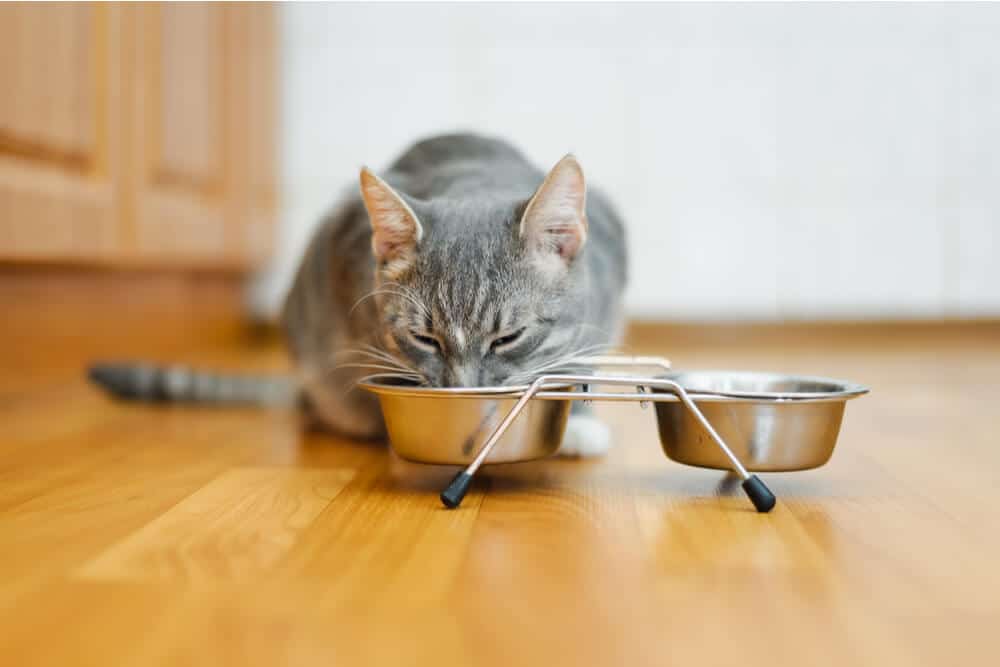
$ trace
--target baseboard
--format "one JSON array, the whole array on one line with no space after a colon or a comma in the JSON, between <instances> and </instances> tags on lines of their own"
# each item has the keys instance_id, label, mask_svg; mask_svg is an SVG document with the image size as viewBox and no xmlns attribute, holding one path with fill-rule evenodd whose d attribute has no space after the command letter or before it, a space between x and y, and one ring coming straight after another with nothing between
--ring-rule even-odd
<instances>
[{"instance_id":1,"label":"baseboard","mask_svg":"<svg viewBox=\"0 0 1000 667\"><path fill-rule=\"evenodd\" d=\"M79 267L31 267L0 265L0 310L3 314L3 324L0 328L0 366L6 372L35 373L60 368L75 368L95 358L130 357L165 354L192 344L219 343L246 338L252 329L245 316L244 299L245 276L237 272L156 271L91 269Z\"/></svg>"},{"instance_id":2,"label":"baseboard","mask_svg":"<svg viewBox=\"0 0 1000 667\"><path fill-rule=\"evenodd\" d=\"M668 342L673 345L713 343L720 344L736 341L758 345L787 345L808 344L817 340L860 339L891 344L905 339L992 340L1000 341L1000 319L940 319L933 320L794 321L770 322L681 322L634 320L629 323L626 334L626 345L641 348L647 345Z\"/></svg>"}]
</instances>

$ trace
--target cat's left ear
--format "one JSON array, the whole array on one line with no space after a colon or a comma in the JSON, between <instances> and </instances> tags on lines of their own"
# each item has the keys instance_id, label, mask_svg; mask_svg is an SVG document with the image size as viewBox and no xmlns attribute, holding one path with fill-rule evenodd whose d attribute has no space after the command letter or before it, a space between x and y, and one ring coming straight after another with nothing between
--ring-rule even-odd
<instances>
[{"instance_id":1,"label":"cat's left ear","mask_svg":"<svg viewBox=\"0 0 1000 667\"><path fill-rule=\"evenodd\" d=\"M362 168L360 175L361 194L372 225L372 246L375 258L390 271L400 271L411 263L423 234L423 229L411 207L386 183L367 168Z\"/></svg>"},{"instance_id":2,"label":"cat's left ear","mask_svg":"<svg viewBox=\"0 0 1000 667\"><path fill-rule=\"evenodd\" d=\"M571 153L560 160L552 169L527 205L520 224L520 234L530 250L536 253L539 259L549 266L568 266L581 250L586 240L588 225L585 212L586 202L586 187L583 171L575 157Z\"/></svg>"}]
</instances>

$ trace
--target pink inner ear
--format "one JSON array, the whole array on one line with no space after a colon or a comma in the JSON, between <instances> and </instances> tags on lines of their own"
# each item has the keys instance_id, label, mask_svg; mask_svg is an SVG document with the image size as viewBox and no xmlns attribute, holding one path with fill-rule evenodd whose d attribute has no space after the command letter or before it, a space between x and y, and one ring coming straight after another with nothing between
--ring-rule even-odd
<instances>
[{"instance_id":1,"label":"pink inner ear","mask_svg":"<svg viewBox=\"0 0 1000 667\"><path fill-rule=\"evenodd\" d=\"M407 252L412 244L405 241L404 239L394 238L395 235L379 234L374 237L373 247L377 258L388 261L398 257Z\"/></svg>"},{"instance_id":2,"label":"pink inner ear","mask_svg":"<svg viewBox=\"0 0 1000 667\"><path fill-rule=\"evenodd\" d=\"M580 166L572 156L566 156L553 168L529 204L521 223L521 233L535 249L541 252L556 254L567 263L578 254L586 240L586 221L585 214L586 186Z\"/></svg>"},{"instance_id":3,"label":"pink inner ear","mask_svg":"<svg viewBox=\"0 0 1000 667\"><path fill-rule=\"evenodd\" d=\"M571 229L552 230L548 231L554 247L562 258L568 260L576 256L582 246L582 229L578 224Z\"/></svg>"},{"instance_id":4,"label":"pink inner ear","mask_svg":"<svg viewBox=\"0 0 1000 667\"><path fill-rule=\"evenodd\" d=\"M368 211L373 233L372 248L377 259L388 262L405 257L411 252L421 238L422 230L411 210L391 189L388 185L366 170L362 170L361 189L365 205Z\"/></svg>"},{"instance_id":5,"label":"pink inner ear","mask_svg":"<svg viewBox=\"0 0 1000 667\"><path fill-rule=\"evenodd\" d=\"M381 239L377 235L373 237L373 248L377 258L381 259L389 255L395 246L395 244L387 240Z\"/></svg>"}]
</instances>

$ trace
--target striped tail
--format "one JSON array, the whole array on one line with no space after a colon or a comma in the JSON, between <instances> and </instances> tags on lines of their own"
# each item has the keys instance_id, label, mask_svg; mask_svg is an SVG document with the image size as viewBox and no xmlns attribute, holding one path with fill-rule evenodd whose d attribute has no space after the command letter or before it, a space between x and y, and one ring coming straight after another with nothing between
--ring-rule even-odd
<instances>
[{"instance_id":1,"label":"striped tail","mask_svg":"<svg viewBox=\"0 0 1000 667\"><path fill-rule=\"evenodd\" d=\"M195 370L182 366L158 366L146 363L116 362L94 364L87 370L90 380L117 398L129 401L259 405L265 406L290 404L296 399L297 385L291 378L278 376L242 376Z\"/></svg>"}]
</instances>

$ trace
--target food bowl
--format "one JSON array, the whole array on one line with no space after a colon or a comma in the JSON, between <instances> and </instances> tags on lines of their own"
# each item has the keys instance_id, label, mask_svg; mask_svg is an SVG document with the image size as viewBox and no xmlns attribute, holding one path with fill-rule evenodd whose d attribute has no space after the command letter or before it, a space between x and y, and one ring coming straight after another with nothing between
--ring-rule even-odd
<instances>
[{"instance_id":1,"label":"food bowl","mask_svg":"<svg viewBox=\"0 0 1000 667\"><path fill-rule=\"evenodd\" d=\"M461 388L442 388L420 387L377 380L362 382L361 387L376 394L380 402L391 447L401 458L420 463L462 465L470 463L528 387L521 386ZM484 462L488 464L518 462L547 457L555 453L560 446L571 405L571 399L530 400L509 426ZM572 385L545 387L550 394L569 393Z\"/></svg>"},{"instance_id":2,"label":"food bowl","mask_svg":"<svg viewBox=\"0 0 1000 667\"><path fill-rule=\"evenodd\" d=\"M856 383L820 377L725 371L699 371L695 372L672 372L660 377L674 381L685 389L700 411L748 471L769 472L804 470L819 467L830 459L836 443L847 401L867 393L868 389ZM662 448L667 457L679 463L700 467L730 470L733 466L725 454L716 446L692 412L672 396L656 403L657 424ZM653 387L654 392L665 391Z\"/></svg>"},{"instance_id":3,"label":"food bowl","mask_svg":"<svg viewBox=\"0 0 1000 667\"><path fill-rule=\"evenodd\" d=\"M401 457L415 462L465 465L439 496L444 506L454 509L460 505L479 466L489 463L509 463L545 457L558 451L573 400L654 403L661 445L668 458L687 465L730 470L742 479L741 485L758 512L767 513L775 506L775 494L752 472L802 470L821 466L830 458L838 436L846 402L869 391L855 383L819 377L740 372L704 371L700 372L672 372L654 377L589 374L559 374L539 376L530 385L517 387L430 388L373 380L360 385L379 397L391 445ZM604 362L620 366L650 366L647 358L601 358ZM591 391L601 385L633 388L631 392ZM662 368L670 368L666 360L652 360Z\"/></svg>"}]
</instances>

